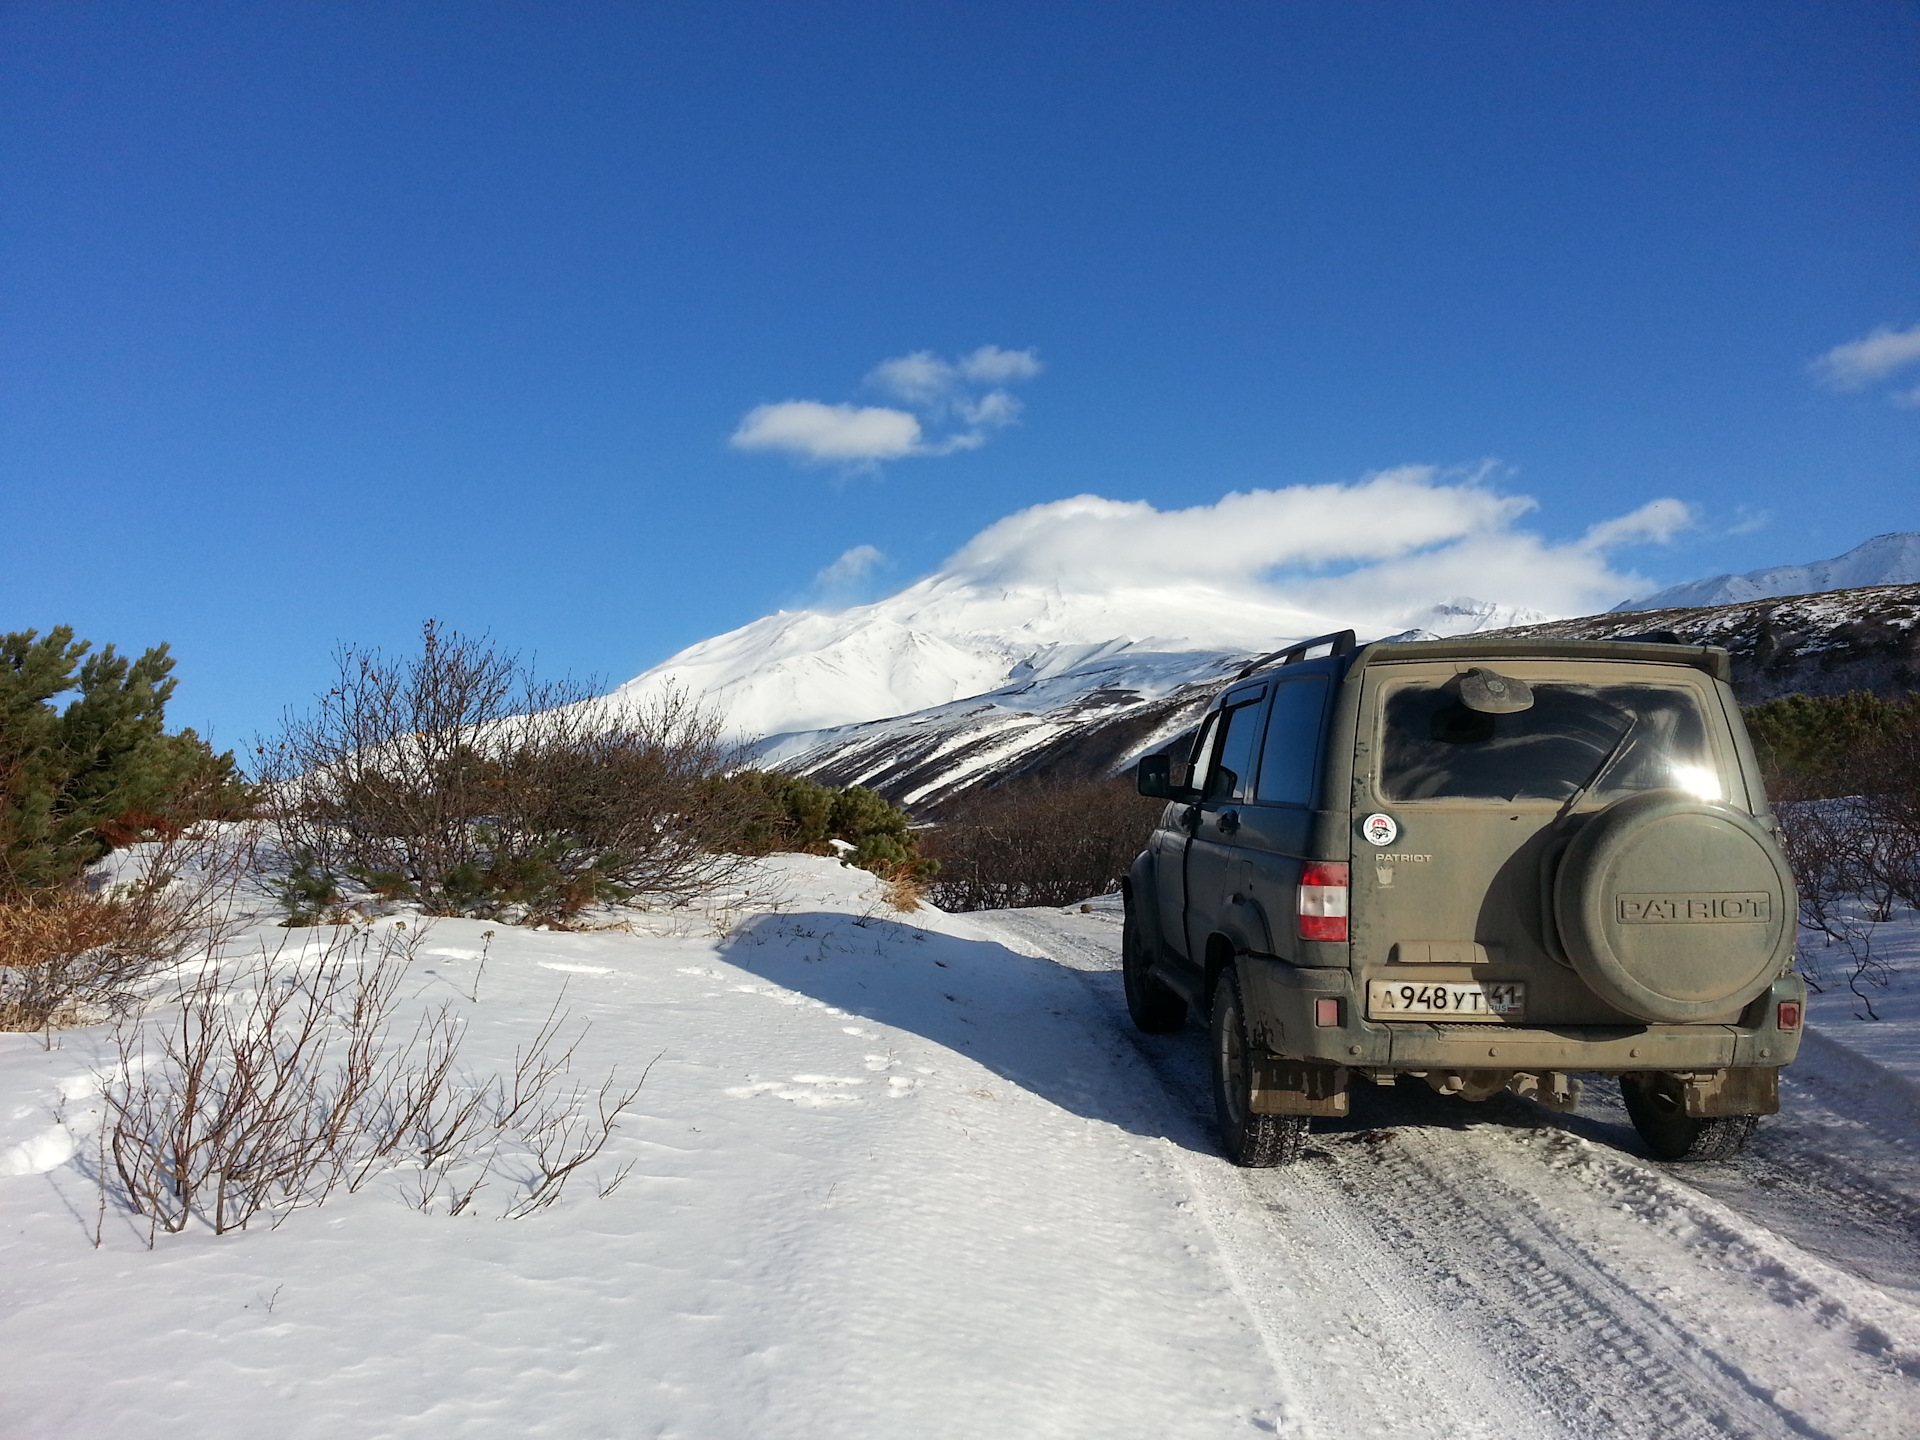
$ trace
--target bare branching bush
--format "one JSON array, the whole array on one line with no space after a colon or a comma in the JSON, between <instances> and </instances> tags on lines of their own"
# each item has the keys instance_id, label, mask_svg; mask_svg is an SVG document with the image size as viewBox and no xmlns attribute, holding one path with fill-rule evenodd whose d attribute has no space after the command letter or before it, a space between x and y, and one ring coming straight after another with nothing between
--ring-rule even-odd
<instances>
[{"instance_id":1,"label":"bare branching bush","mask_svg":"<svg viewBox=\"0 0 1920 1440\"><path fill-rule=\"evenodd\" d=\"M27 1031L94 1021L124 1010L143 995L151 982L192 953L229 936L242 922L232 902L254 865L256 830L247 823L202 823L137 845L122 855L117 880L102 870L81 883L12 896L0 903L0 1030Z\"/></svg>"},{"instance_id":2,"label":"bare branching bush","mask_svg":"<svg viewBox=\"0 0 1920 1440\"><path fill-rule=\"evenodd\" d=\"M924 836L923 848L939 862L939 871L927 892L942 909L962 910L1067 904L1114 890L1149 836L1163 802L1145 800L1136 793L1130 779L1070 781L1028 780L1012 782L963 799Z\"/></svg>"},{"instance_id":3,"label":"bare branching bush","mask_svg":"<svg viewBox=\"0 0 1920 1440\"><path fill-rule=\"evenodd\" d=\"M558 1000L532 1044L517 1053L513 1077L501 1082L500 1099L493 1112L495 1129L516 1128L526 1144L520 1160L522 1192L508 1207L501 1218L522 1218L557 1202L571 1176L599 1156L612 1134L614 1118L634 1101L652 1068L651 1061L634 1086L618 1091L616 1076L610 1074L591 1093L584 1084L568 1080L584 1029L567 1045L559 1045L564 1020ZM621 1177L601 1193L610 1193Z\"/></svg>"},{"instance_id":4,"label":"bare branching bush","mask_svg":"<svg viewBox=\"0 0 1920 1440\"><path fill-rule=\"evenodd\" d=\"M159 1027L125 1018L117 1031L117 1062L102 1079L107 1116L100 1184L155 1233L178 1233L196 1219L219 1235L241 1229L264 1215L276 1226L289 1215L396 1170L412 1170L415 1206L464 1214L490 1178L504 1168L522 1172L503 1218L517 1218L557 1202L569 1176L599 1155L640 1086L622 1089L611 1072L595 1091L568 1080L579 1040L558 1044L567 1019L558 1005L509 1076L476 1080L456 1068L466 1026L449 1002L425 1013L403 1043L393 1038L400 984L423 936L402 925L343 927L309 948L292 942L240 969L211 958L182 990L177 1011Z\"/></svg>"},{"instance_id":5,"label":"bare branching bush","mask_svg":"<svg viewBox=\"0 0 1920 1440\"><path fill-rule=\"evenodd\" d=\"M271 813L293 865L288 906L297 920L324 916L344 881L383 897L408 899L429 912L561 924L591 904L642 897L672 906L720 886L745 864L743 839L762 818L765 800L722 780L738 759L722 740L717 719L680 693L622 705L570 681L542 682L515 655L428 623L419 654L400 661L377 652L341 652L336 683L309 714L289 718L280 741L256 750Z\"/></svg>"},{"instance_id":6,"label":"bare branching bush","mask_svg":"<svg viewBox=\"0 0 1920 1440\"><path fill-rule=\"evenodd\" d=\"M1823 991L1829 981L1823 952L1837 950L1845 957L1843 980L1865 1009L1867 1018L1876 1018L1868 987L1884 986L1893 972L1874 948L1874 930L1881 917L1864 897L1874 884L1876 836L1860 805L1852 800L1784 802L1780 807L1782 845L1796 879L1801 934L1821 936L1821 953L1799 948L1796 967L1812 988Z\"/></svg>"},{"instance_id":7,"label":"bare branching bush","mask_svg":"<svg viewBox=\"0 0 1920 1440\"><path fill-rule=\"evenodd\" d=\"M1920 908L1920 698L1889 702L1861 692L1837 697L1791 697L1754 708L1748 715L1783 825L1783 842L1799 888L1802 931L1822 937L1821 952L1838 949L1846 958L1846 982L1868 1018L1877 1018L1871 994L1894 974L1882 951L1875 951L1876 927L1895 919L1900 910ZM1816 988L1825 982L1821 955L1801 950L1799 968Z\"/></svg>"}]
</instances>

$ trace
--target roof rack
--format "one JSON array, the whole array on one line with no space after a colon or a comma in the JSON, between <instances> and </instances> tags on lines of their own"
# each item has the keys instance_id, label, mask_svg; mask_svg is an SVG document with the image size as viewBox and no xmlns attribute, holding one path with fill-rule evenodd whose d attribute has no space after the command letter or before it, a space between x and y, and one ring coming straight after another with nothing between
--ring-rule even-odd
<instances>
[{"instance_id":1,"label":"roof rack","mask_svg":"<svg viewBox=\"0 0 1920 1440\"><path fill-rule=\"evenodd\" d=\"M1328 655L1335 656L1348 653L1356 649L1356 633L1352 628L1311 638L1263 656L1246 665L1234 678L1240 680L1277 660L1283 665L1298 663L1306 658L1306 652L1323 645L1329 646Z\"/></svg>"}]
</instances>

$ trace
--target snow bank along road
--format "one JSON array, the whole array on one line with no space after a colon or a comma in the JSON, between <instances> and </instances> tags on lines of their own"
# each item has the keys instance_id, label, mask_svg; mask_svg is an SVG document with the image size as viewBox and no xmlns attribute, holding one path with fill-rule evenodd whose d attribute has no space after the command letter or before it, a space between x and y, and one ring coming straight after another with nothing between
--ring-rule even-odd
<instances>
[{"instance_id":1,"label":"snow bank along road","mask_svg":"<svg viewBox=\"0 0 1920 1440\"><path fill-rule=\"evenodd\" d=\"M517 1181L499 1174L466 1215L409 1208L404 1175L242 1236L144 1236L111 1216L94 1249L100 1033L0 1038L0 1353L7 1354L0 1437L668 1436L688 1440L1109 1437L1909 1437L1920 1434L1920 1151L1912 1095L1839 1047L1814 1042L1752 1157L1711 1172L1647 1162L1611 1095L1593 1093L1582 1116L1360 1087L1351 1119L1318 1128L1309 1161L1285 1172L1241 1172L1217 1157L1208 1132L1202 1037L1132 1035L1118 994L1116 911L891 916L864 874L794 856L768 865L785 896L714 934L498 934L483 975L477 923L439 922L419 960L418 1004L451 998L469 1019L468 1064L507 1065L559 996L588 1031L580 1072L656 1064L595 1179L636 1167L605 1199L588 1183L528 1220L499 1220Z\"/></svg>"}]
</instances>

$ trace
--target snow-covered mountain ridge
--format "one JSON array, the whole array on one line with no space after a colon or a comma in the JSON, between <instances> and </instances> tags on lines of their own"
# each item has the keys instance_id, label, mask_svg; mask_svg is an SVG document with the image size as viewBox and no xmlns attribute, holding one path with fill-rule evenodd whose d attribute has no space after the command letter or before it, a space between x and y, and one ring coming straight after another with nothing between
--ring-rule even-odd
<instances>
[{"instance_id":1,"label":"snow-covered mountain ridge","mask_svg":"<svg viewBox=\"0 0 1920 1440\"><path fill-rule=\"evenodd\" d=\"M839 611L784 611L692 646L617 689L616 699L638 705L674 686L720 711L732 735L763 742L924 711L1013 686L1077 675L1097 687L1116 661L1151 689L1150 674L1179 675L1203 657L1264 651L1341 626L1338 620L1266 595L1189 582L1074 592L1056 585L990 583L950 572L925 579L884 600ZM1413 628L1455 635L1548 618L1536 611L1457 597L1395 614L1374 633Z\"/></svg>"},{"instance_id":2,"label":"snow-covered mountain ridge","mask_svg":"<svg viewBox=\"0 0 1920 1440\"><path fill-rule=\"evenodd\" d=\"M1768 598L1804 595L1874 586L1920 582L1920 532L1897 532L1878 535L1840 556L1811 563L1770 567L1737 575L1725 574L1675 585L1640 599L1623 602L1614 609L1621 612L1716 606Z\"/></svg>"}]
</instances>

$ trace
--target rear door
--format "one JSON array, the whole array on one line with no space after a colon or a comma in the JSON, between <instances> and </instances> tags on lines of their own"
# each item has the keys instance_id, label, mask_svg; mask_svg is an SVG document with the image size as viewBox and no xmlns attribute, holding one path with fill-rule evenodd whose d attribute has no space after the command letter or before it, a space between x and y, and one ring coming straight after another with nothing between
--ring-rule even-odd
<instances>
[{"instance_id":1,"label":"rear door","mask_svg":"<svg viewBox=\"0 0 1920 1440\"><path fill-rule=\"evenodd\" d=\"M1291 959L1298 958L1295 924L1296 890L1311 836L1330 683L1325 674L1288 677L1284 670L1274 677L1252 802L1241 804L1234 863L1226 878L1227 904L1243 906L1244 932L1253 949Z\"/></svg>"},{"instance_id":2,"label":"rear door","mask_svg":"<svg viewBox=\"0 0 1920 1440\"><path fill-rule=\"evenodd\" d=\"M1369 672L1354 776L1351 890L1353 963L1364 992L1370 979L1417 996L1439 983L1520 982L1525 1004L1508 1021L1530 1025L1634 1023L1595 996L1555 954L1557 937L1545 891L1559 852L1584 820L1626 792L1677 787L1744 805L1744 791L1728 787L1738 770L1698 672L1669 666L1514 660L1494 668L1531 686L1534 704L1518 714L1488 714L1469 710L1460 702L1459 679L1469 664L1380 665ZM1386 998L1367 1001L1370 1017L1432 1023L1476 1017L1385 1013Z\"/></svg>"}]
</instances>

